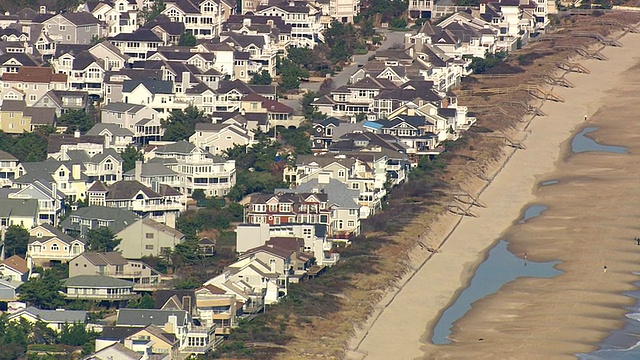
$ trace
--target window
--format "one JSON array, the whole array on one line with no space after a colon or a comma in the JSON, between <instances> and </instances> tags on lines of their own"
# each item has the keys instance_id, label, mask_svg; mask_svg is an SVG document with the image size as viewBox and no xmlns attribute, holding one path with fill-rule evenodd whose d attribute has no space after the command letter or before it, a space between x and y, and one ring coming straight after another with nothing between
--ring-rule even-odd
<instances>
[{"instance_id":1,"label":"window","mask_svg":"<svg viewBox=\"0 0 640 360\"><path fill-rule=\"evenodd\" d=\"M154 238L154 234L152 233L146 233L145 236L146 239L152 239Z\"/></svg>"},{"instance_id":2,"label":"window","mask_svg":"<svg viewBox=\"0 0 640 360\"><path fill-rule=\"evenodd\" d=\"M349 215L353 216L356 215L357 215L358 210L356 209L349 209Z\"/></svg>"},{"instance_id":3,"label":"window","mask_svg":"<svg viewBox=\"0 0 640 360\"><path fill-rule=\"evenodd\" d=\"M59 31L66 31L66 26L64 25L59 25Z\"/></svg>"},{"instance_id":4,"label":"window","mask_svg":"<svg viewBox=\"0 0 640 360\"><path fill-rule=\"evenodd\" d=\"M351 228L355 227L355 222L353 221L348 221L348 223L347 223L349 228Z\"/></svg>"},{"instance_id":5,"label":"window","mask_svg":"<svg viewBox=\"0 0 640 360\"><path fill-rule=\"evenodd\" d=\"M54 243L55 244L51 245L51 251L59 251L59 247L58 245Z\"/></svg>"},{"instance_id":6,"label":"window","mask_svg":"<svg viewBox=\"0 0 640 360\"><path fill-rule=\"evenodd\" d=\"M345 174L344 170L340 170L338 173L338 177L342 178L346 175Z\"/></svg>"},{"instance_id":7,"label":"window","mask_svg":"<svg viewBox=\"0 0 640 360\"><path fill-rule=\"evenodd\" d=\"M352 185L352 189L359 189L359 183L353 183Z\"/></svg>"},{"instance_id":8,"label":"window","mask_svg":"<svg viewBox=\"0 0 640 360\"><path fill-rule=\"evenodd\" d=\"M154 249L154 245L145 245L145 250L152 250Z\"/></svg>"}]
</instances>

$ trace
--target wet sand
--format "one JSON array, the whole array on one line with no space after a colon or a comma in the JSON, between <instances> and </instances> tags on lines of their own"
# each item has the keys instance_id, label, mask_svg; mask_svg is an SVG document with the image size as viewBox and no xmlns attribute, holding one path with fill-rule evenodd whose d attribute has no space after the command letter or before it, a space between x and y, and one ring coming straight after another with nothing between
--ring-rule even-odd
<instances>
[{"instance_id":1,"label":"wet sand","mask_svg":"<svg viewBox=\"0 0 640 360\"><path fill-rule=\"evenodd\" d=\"M640 189L635 186L640 170L640 132L640 103L633 95L640 93L640 67L633 69L640 57L639 34L629 34L622 39L623 48L608 48L603 51L609 61L579 60L592 74L570 74L566 76L577 88L557 88L553 90L565 99L565 103L546 102L542 109L548 116L535 118L529 127L530 133L521 133L526 150L518 150L479 198L487 208L473 208L478 218L464 218L441 248L406 284L370 327L364 338L361 330L357 355L367 359L455 358L464 359L538 359L573 358L576 352L589 352L613 329L621 326L625 307L633 304L633 300L620 294L633 288L631 282L639 279L630 272L640 270L640 246L635 245L633 238L640 235ZM538 261L562 260L558 268L566 273L552 279L519 279L505 286L497 293L478 301L467 315L454 324L453 345L430 346L431 331L439 315L468 283L487 250L501 238L508 239L515 254L528 253L529 260ZM628 147L631 154L585 153L571 155L568 150L571 136L586 126L600 126L600 130L589 135L601 143ZM529 202L550 207L543 215L524 224L514 225ZM558 184L542 187L536 185L549 179L560 180ZM588 125L584 121L584 114L589 115Z\"/></svg>"}]
</instances>

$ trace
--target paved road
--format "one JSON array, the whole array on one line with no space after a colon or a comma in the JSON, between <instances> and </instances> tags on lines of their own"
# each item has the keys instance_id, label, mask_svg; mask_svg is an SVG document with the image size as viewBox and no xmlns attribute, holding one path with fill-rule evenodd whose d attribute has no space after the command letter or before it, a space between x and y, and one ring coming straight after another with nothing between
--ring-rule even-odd
<instances>
[{"instance_id":1,"label":"paved road","mask_svg":"<svg viewBox=\"0 0 640 360\"><path fill-rule=\"evenodd\" d=\"M375 54L375 51L371 51L364 55L355 55L354 58L355 61L350 65L343 68L343 70L332 77L335 88L345 85L348 83L350 77L355 73L359 66L367 63L370 56ZM410 33L401 31L381 30L379 28L378 32L384 34L385 39L377 50L386 50L395 47L403 47L405 34ZM320 82L307 82L300 85L301 89L306 89L310 91L318 92L321 84ZM290 100L282 99L281 102L297 110L301 108L298 100Z\"/></svg>"}]
</instances>

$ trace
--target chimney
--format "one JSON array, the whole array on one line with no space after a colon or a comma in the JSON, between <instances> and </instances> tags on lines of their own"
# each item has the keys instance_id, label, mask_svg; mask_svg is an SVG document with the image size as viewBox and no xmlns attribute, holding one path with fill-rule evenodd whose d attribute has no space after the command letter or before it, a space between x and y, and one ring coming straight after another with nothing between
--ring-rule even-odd
<instances>
[{"instance_id":1,"label":"chimney","mask_svg":"<svg viewBox=\"0 0 640 360\"><path fill-rule=\"evenodd\" d=\"M190 73L188 72L182 72L182 90L184 94L189 87L190 81Z\"/></svg>"},{"instance_id":2,"label":"chimney","mask_svg":"<svg viewBox=\"0 0 640 360\"><path fill-rule=\"evenodd\" d=\"M45 14L47 13L47 9L46 6L40 6L39 11L40 14Z\"/></svg>"},{"instance_id":3,"label":"chimney","mask_svg":"<svg viewBox=\"0 0 640 360\"><path fill-rule=\"evenodd\" d=\"M128 349L133 350L133 340L130 338L128 338L124 340L124 346Z\"/></svg>"},{"instance_id":4,"label":"chimney","mask_svg":"<svg viewBox=\"0 0 640 360\"><path fill-rule=\"evenodd\" d=\"M72 167L72 178L75 180L77 180L81 178L81 165L79 164L73 164Z\"/></svg>"},{"instance_id":5,"label":"chimney","mask_svg":"<svg viewBox=\"0 0 640 360\"><path fill-rule=\"evenodd\" d=\"M247 18L243 19L243 26L248 27L252 26L251 25L251 20L250 18Z\"/></svg>"},{"instance_id":6,"label":"chimney","mask_svg":"<svg viewBox=\"0 0 640 360\"><path fill-rule=\"evenodd\" d=\"M271 273L277 273L276 265L276 261L272 259L274 261L270 261L270 269Z\"/></svg>"},{"instance_id":7,"label":"chimney","mask_svg":"<svg viewBox=\"0 0 640 360\"><path fill-rule=\"evenodd\" d=\"M80 138L81 134L79 130L75 130L74 133L74 138Z\"/></svg>"},{"instance_id":8,"label":"chimney","mask_svg":"<svg viewBox=\"0 0 640 360\"><path fill-rule=\"evenodd\" d=\"M134 178L136 181L141 182L142 166L142 161L138 160L135 163L135 178Z\"/></svg>"}]
</instances>

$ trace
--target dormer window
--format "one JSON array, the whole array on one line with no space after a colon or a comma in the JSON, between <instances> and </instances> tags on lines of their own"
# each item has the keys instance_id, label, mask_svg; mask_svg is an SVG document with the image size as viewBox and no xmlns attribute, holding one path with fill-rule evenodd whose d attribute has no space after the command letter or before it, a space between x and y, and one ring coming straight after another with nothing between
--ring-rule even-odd
<instances>
[{"instance_id":1,"label":"dormer window","mask_svg":"<svg viewBox=\"0 0 640 360\"><path fill-rule=\"evenodd\" d=\"M36 236L37 238L41 238L43 237L43 233L41 232L37 232Z\"/></svg>"}]
</instances>

